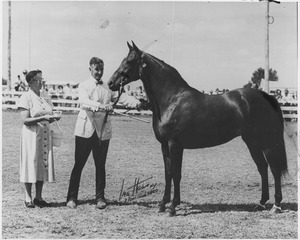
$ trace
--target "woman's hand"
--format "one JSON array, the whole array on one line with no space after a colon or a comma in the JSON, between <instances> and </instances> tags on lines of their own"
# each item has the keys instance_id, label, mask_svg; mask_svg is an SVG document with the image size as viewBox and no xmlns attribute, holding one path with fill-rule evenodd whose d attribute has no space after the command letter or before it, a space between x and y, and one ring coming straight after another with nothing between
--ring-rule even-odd
<instances>
[{"instance_id":1,"label":"woman's hand","mask_svg":"<svg viewBox=\"0 0 300 240\"><path fill-rule=\"evenodd\" d=\"M57 121L61 119L61 116L54 116L54 119Z\"/></svg>"},{"instance_id":2,"label":"woman's hand","mask_svg":"<svg viewBox=\"0 0 300 240\"><path fill-rule=\"evenodd\" d=\"M51 116L49 122L50 123L55 122L53 121L57 121L61 119L61 116L51 115L49 116Z\"/></svg>"},{"instance_id":3,"label":"woman's hand","mask_svg":"<svg viewBox=\"0 0 300 240\"><path fill-rule=\"evenodd\" d=\"M43 118L45 121L49 121L50 123L54 121L55 120L55 116L53 115L46 114L48 115L44 115Z\"/></svg>"}]
</instances>

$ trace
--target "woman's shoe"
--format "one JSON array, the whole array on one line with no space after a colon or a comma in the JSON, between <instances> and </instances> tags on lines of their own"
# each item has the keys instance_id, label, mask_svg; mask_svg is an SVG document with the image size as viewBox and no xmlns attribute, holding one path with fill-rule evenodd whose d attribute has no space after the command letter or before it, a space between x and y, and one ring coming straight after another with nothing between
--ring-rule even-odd
<instances>
[{"instance_id":1,"label":"woman's shoe","mask_svg":"<svg viewBox=\"0 0 300 240\"><path fill-rule=\"evenodd\" d=\"M47 201L42 200L34 199L34 202L33 200L34 205L41 207L51 207L52 205L51 204L46 202Z\"/></svg>"},{"instance_id":2,"label":"woman's shoe","mask_svg":"<svg viewBox=\"0 0 300 240\"><path fill-rule=\"evenodd\" d=\"M25 201L25 206L28 208L35 208L35 206L32 201L28 202Z\"/></svg>"}]
</instances>

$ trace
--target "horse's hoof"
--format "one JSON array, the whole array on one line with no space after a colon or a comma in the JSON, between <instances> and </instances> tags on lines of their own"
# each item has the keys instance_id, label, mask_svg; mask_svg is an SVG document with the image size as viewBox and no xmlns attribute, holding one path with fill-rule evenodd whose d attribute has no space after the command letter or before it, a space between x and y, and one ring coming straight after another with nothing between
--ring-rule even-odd
<instances>
[{"instance_id":1,"label":"horse's hoof","mask_svg":"<svg viewBox=\"0 0 300 240\"><path fill-rule=\"evenodd\" d=\"M158 213L165 212L166 208L165 206L159 206Z\"/></svg>"},{"instance_id":2,"label":"horse's hoof","mask_svg":"<svg viewBox=\"0 0 300 240\"><path fill-rule=\"evenodd\" d=\"M167 215L168 217L172 217L175 216L176 212L177 211L170 209L172 208L168 208L166 209Z\"/></svg>"},{"instance_id":3,"label":"horse's hoof","mask_svg":"<svg viewBox=\"0 0 300 240\"><path fill-rule=\"evenodd\" d=\"M282 211L281 207L278 207L274 204L271 210L270 211L271 214L275 214L282 213Z\"/></svg>"},{"instance_id":4,"label":"horse's hoof","mask_svg":"<svg viewBox=\"0 0 300 240\"><path fill-rule=\"evenodd\" d=\"M254 209L254 211L262 211L266 210L266 206L261 204L257 204Z\"/></svg>"}]
</instances>

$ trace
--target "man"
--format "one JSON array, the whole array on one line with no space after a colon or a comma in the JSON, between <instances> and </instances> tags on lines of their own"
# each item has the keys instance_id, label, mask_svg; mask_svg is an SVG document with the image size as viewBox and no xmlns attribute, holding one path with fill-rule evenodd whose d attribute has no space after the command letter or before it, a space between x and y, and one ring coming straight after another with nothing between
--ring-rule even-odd
<instances>
[{"instance_id":1,"label":"man","mask_svg":"<svg viewBox=\"0 0 300 240\"><path fill-rule=\"evenodd\" d=\"M292 104L290 103L294 101L293 100L292 96L289 94L289 90L286 88L284 91L284 95L282 97L281 101L282 105L286 106L290 106Z\"/></svg>"},{"instance_id":2,"label":"man","mask_svg":"<svg viewBox=\"0 0 300 240\"><path fill-rule=\"evenodd\" d=\"M70 85L68 82L65 87L63 89L65 97L65 99L72 100L72 97Z\"/></svg>"},{"instance_id":3,"label":"man","mask_svg":"<svg viewBox=\"0 0 300 240\"><path fill-rule=\"evenodd\" d=\"M19 90L21 83L21 79L19 74L17 77L17 81L15 82L14 87L15 91L19 91Z\"/></svg>"},{"instance_id":4,"label":"man","mask_svg":"<svg viewBox=\"0 0 300 240\"><path fill-rule=\"evenodd\" d=\"M105 184L106 186L105 169L105 164L110 140L112 136L112 130L110 116L106 115L106 111L112 111L112 102L116 101L118 97L118 92L112 92L102 80L104 65L103 61L97 57L93 57L90 61L90 68L89 68L91 75L89 79L79 84L78 95L81 106L80 112L79 112L75 129L75 164L71 174L67 198L67 206L70 208L76 208L77 204L78 195L81 173L91 151L92 151L96 170L96 208L103 209L106 207L106 202L104 194ZM123 94L118 101L128 107L138 107L139 101L133 97Z\"/></svg>"}]
</instances>

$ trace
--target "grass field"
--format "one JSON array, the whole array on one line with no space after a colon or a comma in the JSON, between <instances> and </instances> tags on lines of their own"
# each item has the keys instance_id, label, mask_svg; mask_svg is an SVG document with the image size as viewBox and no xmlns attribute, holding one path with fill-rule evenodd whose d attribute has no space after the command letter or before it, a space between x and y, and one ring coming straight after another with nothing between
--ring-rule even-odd
<instances>
[{"instance_id":1,"label":"grass field","mask_svg":"<svg viewBox=\"0 0 300 240\"><path fill-rule=\"evenodd\" d=\"M76 238L219 238L231 238L235 239L250 238L298 238L297 177L297 153L293 139L285 135L288 158L289 173L283 181L283 214L271 215L268 211L258 212L253 211L255 205L260 199L260 177L255 165L244 143L239 137L226 144L213 148L193 150L185 150L184 155L181 188L181 197L182 203L178 208L176 216L170 219L163 213L157 213L157 204L162 198L164 187L164 173L163 162L159 144L154 136L151 124L140 122L124 117L116 116L112 117L113 133L107 160L107 181L106 196L110 203L105 210L96 210L94 205L95 185L95 169L91 155L83 171L79 194L79 206L74 211L65 207L65 203L69 179L74 160L74 137L73 133L77 115L63 115L60 124L64 132L64 139L61 147L55 149L56 183L45 183L43 197L54 205L50 208L26 209L24 205L24 194L23 185L19 181L19 137L22 123L18 112L2 112L3 116L2 197L2 238L59 238L63 239ZM120 191L124 180L124 189L130 194L129 187L134 183L136 178L143 180L150 178L147 182L153 187L145 194L137 195L133 198L124 196L120 199ZM274 201L274 189L273 178L270 173L269 177L270 189L270 204L266 207L270 208Z\"/></svg>"}]
</instances>

